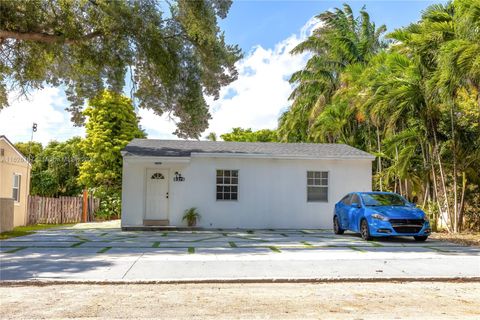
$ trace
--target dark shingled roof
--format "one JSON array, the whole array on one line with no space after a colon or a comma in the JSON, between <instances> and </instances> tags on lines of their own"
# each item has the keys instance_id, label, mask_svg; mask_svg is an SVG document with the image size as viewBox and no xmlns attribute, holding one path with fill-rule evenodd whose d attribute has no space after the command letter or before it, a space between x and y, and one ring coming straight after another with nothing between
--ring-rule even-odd
<instances>
[{"instance_id":1,"label":"dark shingled roof","mask_svg":"<svg viewBox=\"0 0 480 320\"><path fill-rule=\"evenodd\" d=\"M345 159L352 158L375 159L372 155L368 153L344 144L295 143L276 143L254 142L226 142L187 140L167 140L145 139L134 139L127 145L123 151L124 156L148 156L171 157L190 157L192 153L203 153L264 155L268 157L284 157L327 158L334 158Z\"/></svg>"}]
</instances>

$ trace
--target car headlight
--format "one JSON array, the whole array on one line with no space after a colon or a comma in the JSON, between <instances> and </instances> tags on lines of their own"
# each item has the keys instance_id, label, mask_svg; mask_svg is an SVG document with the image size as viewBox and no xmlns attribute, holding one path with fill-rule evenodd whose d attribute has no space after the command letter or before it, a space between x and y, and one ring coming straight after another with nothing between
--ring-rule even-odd
<instances>
[{"instance_id":1,"label":"car headlight","mask_svg":"<svg viewBox=\"0 0 480 320\"><path fill-rule=\"evenodd\" d=\"M386 217L380 214L376 213L375 213L371 215L372 218L384 221L388 221L389 219Z\"/></svg>"}]
</instances>

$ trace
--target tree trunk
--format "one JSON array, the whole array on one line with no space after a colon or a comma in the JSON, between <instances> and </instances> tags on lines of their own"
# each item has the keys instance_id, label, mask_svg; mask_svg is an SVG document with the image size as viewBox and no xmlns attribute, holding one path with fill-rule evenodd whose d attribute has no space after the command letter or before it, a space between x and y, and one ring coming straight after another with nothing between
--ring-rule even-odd
<instances>
[{"instance_id":1,"label":"tree trunk","mask_svg":"<svg viewBox=\"0 0 480 320\"><path fill-rule=\"evenodd\" d=\"M438 207L439 212L440 220L443 220L448 231L448 232L452 232L451 231L448 221L445 219L441 204L440 203L440 199L438 196L438 191L436 175L434 163L435 162L431 161L432 179L434 187L433 189L434 197Z\"/></svg>"},{"instance_id":2,"label":"tree trunk","mask_svg":"<svg viewBox=\"0 0 480 320\"><path fill-rule=\"evenodd\" d=\"M398 164L398 147L399 146L395 145L395 164ZM400 194L402 195L402 190L401 179L402 178L398 177L400 190ZM397 178L395 176L395 190L396 188L397 182Z\"/></svg>"},{"instance_id":3,"label":"tree trunk","mask_svg":"<svg viewBox=\"0 0 480 320\"><path fill-rule=\"evenodd\" d=\"M453 178L454 200L454 205L453 209L454 221L454 232L459 232L458 227L459 222L458 211L457 185L457 165L456 152L457 154L456 145L455 135L454 112L454 103L453 101L450 109L451 121L451 130L453 146L452 150L453 154Z\"/></svg>"},{"instance_id":4,"label":"tree trunk","mask_svg":"<svg viewBox=\"0 0 480 320\"><path fill-rule=\"evenodd\" d=\"M444 198L444 204L446 213L450 220L449 223L451 223L452 219L449 204L446 188L445 176L444 174L443 167L440 155L438 146L438 142L436 132L432 125L435 145L434 148L434 152L436 155L439 166L440 175L442 184L442 190ZM451 230L450 227L449 230Z\"/></svg>"},{"instance_id":5,"label":"tree trunk","mask_svg":"<svg viewBox=\"0 0 480 320\"><path fill-rule=\"evenodd\" d=\"M459 210L458 228L458 232L461 232L463 228L464 203L464 199L466 187L467 183L466 174L465 172L462 172L462 187L460 203Z\"/></svg>"},{"instance_id":6,"label":"tree trunk","mask_svg":"<svg viewBox=\"0 0 480 320\"><path fill-rule=\"evenodd\" d=\"M379 156L378 156L378 165L377 172L379 175L379 183L380 191L383 191L382 171L381 157ZM377 142L377 150L379 154L381 153L380 134L378 126L376 126Z\"/></svg>"},{"instance_id":7,"label":"tree trunk","mask_svg":"<svg viewBox=\"0 0 480 320\"><path fill-rule=\"evenodd\" d=\"M429 194L429 187L430 185L429 176L427 173L427 175L424 179L425 186L422 204L422 207L425 207ZM422 142L420 144L422 154L423 166L424 170L426 170L428 166L427 162L426 147L425 145L425 148Z\"/></svg>"},{"instance_id":8,"label":"tree trunk","mask_svg":"<svg viewBox=\"0 0 480 320\"><path fill-rule=\"evenodd\" d=\"M405 197L408 198L406 199L410 201L409 197L408 184L408 180L406 179L404 180L405 186Z\"/></svg>"}]
</instances>

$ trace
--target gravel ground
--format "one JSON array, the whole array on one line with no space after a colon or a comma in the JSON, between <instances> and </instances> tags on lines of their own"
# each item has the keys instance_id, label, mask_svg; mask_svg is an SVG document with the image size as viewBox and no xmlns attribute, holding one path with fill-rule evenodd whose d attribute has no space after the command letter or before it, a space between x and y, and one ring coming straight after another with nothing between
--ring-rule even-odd
<instances>
[{"instance_id":1,"label":"gravel ground","mask_svg":"<svg viewBox=\"0 0 480 320\"><path fill-rule=\"evenodd\" d=\"M0 286L0 318L149 318L244 319L260 318L285 319L461 319L480 319L480 282L419 282L391 283L379 282L377 283L300 283L256 284L145 284L95 285L81 284L34 286Z\"/></svg>"}]
</instances>

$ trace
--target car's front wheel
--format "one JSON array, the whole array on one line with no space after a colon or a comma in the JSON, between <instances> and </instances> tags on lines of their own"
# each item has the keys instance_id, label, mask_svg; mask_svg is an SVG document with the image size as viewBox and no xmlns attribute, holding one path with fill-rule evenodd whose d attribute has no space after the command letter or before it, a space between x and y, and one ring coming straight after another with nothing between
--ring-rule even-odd
<instances>
[{"instance_id":1,"label":"car's front wheel","mask_svg":"<svg viewBox=\"0 0 480 320\"><path fill-rule=\"evenodd\" d=\"M427 240L428 236L414 236L414 238L416 241L420 241L422 242Z\"/></svg>"},{"instance_id":2,"label":"car's front wheel","mask_svg":"<svg viewBox=\"0 0 480 320\"><path fill-rule=\"evenodd\" d=\"M370 234L368 223L366 219L361 220L360 229L362 239L366 240L367 241L372 240L372 238Z\"/></svg>"},{"instance_id":3,"label":"car's front wheel","mask_svg":"<svg viewBox=\"0 0 480 320\"><path fill-rule=\"evenodd\" d=\"M333 219L333 225L334 233L338 235L339 235L343 234L345 230L341 229L340 226L339 221L337 216L335 215Z\"/></svg>"}]
</instances>

